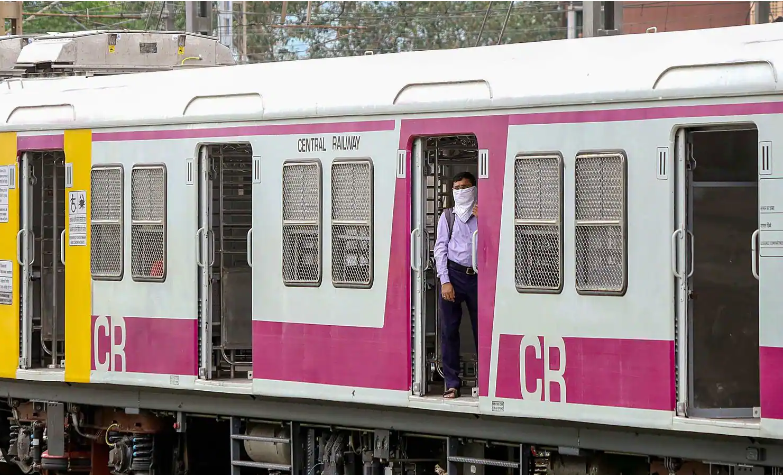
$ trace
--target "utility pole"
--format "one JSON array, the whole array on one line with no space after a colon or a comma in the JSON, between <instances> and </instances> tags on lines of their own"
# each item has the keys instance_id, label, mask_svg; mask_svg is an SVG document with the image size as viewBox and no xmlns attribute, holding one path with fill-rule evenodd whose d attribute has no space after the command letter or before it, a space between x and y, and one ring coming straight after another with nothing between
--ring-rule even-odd
<instances>
[{"instance_id":1,"label":"utility pole","mask_svg":"<svg viewBox=\"0 0 783 475\"><path fill-rule=\"evenodd\" d=\"M186 32L195 33L207 36L212 36L212 10L210 6L211 2L201 1L185 1L186 27Z\"/></svg>"},{"instance_id":2,"label":"utility pole","mask_svg":"<svg viewBox=\"0 0 783 475\"><path fill-rule=\"evenodd\" d=\"M237 52L233 40L233 1L221 1L216 4L218 4L218 36L220 43L229 48L234 56L235 60L237 59Z\"/></svg>"},{"instance_id":3,"label":"utility pole","mask_svg":"<svg viewBox=\"0 0 783 475\"><path fill-rule=\"evenodd\" d=\"M0 35L4 35L8 34L13 35L22 35L23 27L22 28L23 20L23 2L9 2L0 2L0 20L3 20L0 24ZM10 29L6 31L5 26L6 21L10 21Z\"/></svg>"},{"instance_id":4,"label":"utility pole","mask_svg":"<svg viewBox=\"0 0 783 475\"><path fill-rule=\"evenodd\" d=\"M174 2L167 1L165 4L165 27L166 31L172 32L176 30L175 21L175 17L173 5Z\"/></svg>"},{"instance_id":5,"label":"utility pole","mask_svg":"<svg viewBox=\"0 0 783 475\"><path fill-rule=\"evenodd\" d=\"M583 1L583 36L588 37L618 35L622 33L623 3L618 1Z\"/></svg>"},{"instance_id":6,"label":"utility pole","mask_svg":"<svg viewBox=\"0 0 783 475\"><path fill-rule=\"evenodd\" d=\"M241 63L248 63L247 30L247 2L243 0L242 3L241 29L242 33L242 48Z\"/></svg>"},{"instance_id":7,"label":"utility pole","mask_svg":"<svg viewBox=\"0 0 783 475\"><path fill-rule=\"evenodd\" d=\"M581 2L569 2L566 12L567 34L567 39L575 39L579 37L579 29L582 17L583 7Z\"/></svg>"},{"instance_id":8,"label":"utility pole","mask_svg":"<svg viewBox=\"0 0 783 475\"><path fill-rule=\"evenodd\" d=\"M771 10L769 1L755 1L753 6L755 11L754 12L754 22L757 24L764 24L770 22L770 16Z\"/></svg>"}]
</instances>

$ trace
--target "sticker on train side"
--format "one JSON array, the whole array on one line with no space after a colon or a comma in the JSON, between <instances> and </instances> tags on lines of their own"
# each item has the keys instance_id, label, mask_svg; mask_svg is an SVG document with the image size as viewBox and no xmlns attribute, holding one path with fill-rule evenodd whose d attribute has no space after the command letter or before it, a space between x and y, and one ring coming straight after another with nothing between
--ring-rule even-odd
<instances>
[{"instance_id":1,"label":"sticker on train side","mask_svg":"<svg viewBox=\"0 0 783 475\"><path fill-rule=\"evenodd\" d=\"M86 246L87 239L86 212L86 191L80 190L69 192L69 229L68 233L69 239L69 246Z\"/></svg>"},{"instance_id":2,"label":"sticker on train side","mask_svg":"<svg viewBox=\"0 0 783 475\"><path fill-rule=\"evenodd\" d=\"M10 177L9 166L2 166L0 169L0 223L9 223L9 197Z\"/></svg>"},{"instance_id":3,"label":"sticker on train side","mask_svg":"<svg viewBox=\"0 0 783 475\"><path fill-rule=\"evenodd\" d=\"M13 299L13 273L14 263L9 260L0 260L0 305L12 305Z\"/></svg>"}]
</instances>

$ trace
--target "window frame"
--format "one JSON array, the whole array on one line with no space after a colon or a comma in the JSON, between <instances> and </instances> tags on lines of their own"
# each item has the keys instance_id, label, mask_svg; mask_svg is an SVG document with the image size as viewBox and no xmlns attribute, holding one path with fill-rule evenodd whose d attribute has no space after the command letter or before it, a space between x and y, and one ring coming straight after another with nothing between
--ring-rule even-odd
<instances>
[{"instance_id":1,"label":"window frame","mask_svg":"<svg viewBox=\"0 0 783 475\"><path fill-rule=\"evenodd\" d=\"M602 149L600 150L582 150L575 155L574 166L574 231L573 235L574 243L574 284L576 292L580 295L610 296L623 297L627 291L629 278L628 273L628 246L627 229L628 215L627 211L628 205L628 163L626 151L622 149ZM620 195L622 202L620 208L621 216L619 220L583 220L577 219L577 163L580 158L593 158L597 156L616 156L620 159L621 167L620 181L621 191ZM619 289L612 290L589 288L580 288L577 279L579 253L577 251L577 229L591 227L614 226L620 226L621 232L620 242L622 246L621 257L622 284Z\"/></svg>"},{"instance_id":2,"label":"window frame","mask_svg":"<svg viewBox=\"0 0 783 475\"><path fill-rule=\"evenodd\" d=\"M513 204L512 208L514 257L513 274L514 286L518 293L527 294L559 294L563 292L565 278L564 271L564 180L564 171L565 167L563 155L558 151L544 151L542 152L521 152L515 155L512 165L512 177L513 191L512 196ZM544 287L520 286L516 279L517 245L517 236L516 232L518 226L530 226L543 227L558 226L559 264L559 284L556 288ZM558 201L558 211L557 216L554 220L548 219L516 219L517 207L517 190L516 186L517 178L516 166L519 160L548 159L557 159L558 181L557 185Z\"/></svg>"},{"instance_id":3,"label":"window frame","mask_svg":"<svg viewBox=\"0 0 783 475\"><path fill-rule=\"evenodd\" d=\"M331 251L330 257L331 263L331 277L333 288L369 289L373 287L374 280L374 194L375 190L374 181L374 163L371 157L352 157L350 158L337 158L332 161L330 168L330 229ZM334 173L335 165L350 164L355 164L358 163L367 163L369 171L369 216L364 225L361 220L338 220L334 219L334 195L333 191L334 183ZM368 241L369 255L368 274L369 278L367 282L363 282L339 281L334 279L334 234L335 226L346 226L344 225L364 226L368 227L369 243Z\"/></svg>"},{"instance_id":4,"label":"window frame","mask_svg":"<svg viewBox=\"0 0 783 475\"><path fill-rule=\"evenodd\" d=\"M167 252L168 236L167 222L168 212L168 177L167 168L165 163L153 163L135 164L131 167L130 192L130 210L131 214L130 219L131 253L131 276L134 282L164 283L166 281L168 272ZM160 223L143 222L139 223L134 221L133 216L133 172L138 169L160 169L163 173L163 216ZM133 229L134 225L152 225L162 225L163 229L163 247L162 252L163 272L161 277L141 276L137 276L133 275Z\"/></svg>"},{"instance_id":5,"label":"window frame","mask_svg":"<svg viewBox=\"0 0 783 475\"><path fill-rule=\"evenodd\" d=\"M323 190L323 168L321 160L317 158L306 159L292 159L284 160L281 169L281 186L280 190L281 204L281 276L283 283L286 287L320 287L323 280ZM316 280L312 281L290 281L285 279L285 230L286 226L311 226L315 224L317 230L318 274ZM311 220L285 220L285 171L286 167L305 166L311 166L313 165L317 166L318 176L318 187L317 191L318 203L318 208L315 223Z\"/></svg>"},{"instance_id":6,"label":"window frame","mask_svg":"<svg viewBox=\"0 0 783 475\"><path fill-rule=\"evenodd\" d=\"M90 255L91 267L90 272L92 281L121 281L124 279L125 247L124 245L125 239L125 205L125 184L124 165L121 163L110 163L108 164L99 164L91 166L90 175ZM97 275L93 273L92 268L93 252L95 252L93 238L93 227L97 224L120 224L120 270L119 275ZM93 174L97 170L119 170L120 174L120 216L118 221L108 220L96 220L93 213L94 199L94 194L92 189L94 181Z\"/></svg>"}]
</instances>

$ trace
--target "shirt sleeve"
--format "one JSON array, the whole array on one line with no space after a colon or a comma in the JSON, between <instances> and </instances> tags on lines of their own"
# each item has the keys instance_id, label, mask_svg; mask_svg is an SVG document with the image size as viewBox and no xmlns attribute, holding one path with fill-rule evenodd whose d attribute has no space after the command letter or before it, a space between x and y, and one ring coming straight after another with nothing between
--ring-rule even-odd
<instances>
[{"instance_id":1,"label":"shirt sleeve","mask_svg":"<svg viewBox=\"0 0 783 475\"><path fill-rule=\"evenodd\" d=\"M436 264L436 271L442 285L450 282L447 265L448 247L449 242L448 225L444 211L441 215L439 219L435 244L434 249L434 257Z\"/></svg>"}]
</instances>

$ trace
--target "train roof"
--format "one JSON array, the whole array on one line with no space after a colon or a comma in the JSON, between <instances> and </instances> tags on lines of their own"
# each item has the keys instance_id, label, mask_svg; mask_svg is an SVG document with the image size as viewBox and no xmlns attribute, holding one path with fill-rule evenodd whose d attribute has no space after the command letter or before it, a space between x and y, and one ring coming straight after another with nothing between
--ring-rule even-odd
<instances>
[{"instance_id":1,"label":"train roof","mask_svg":"<svg viewBox=\"0 0 783 475\"><path fill-rule=\"evenodd\" d=\"M649 101L667 99L777 93L781 87L778 80L783 59L783 24L769 24L680 32L631 35L457 49L334 58L93 77L76 77L6 81L0 84L0 130L34 130L111 127L116 126L378 115L403 113L482 110L504 108Z\"/></svg>"}]
</instances>

